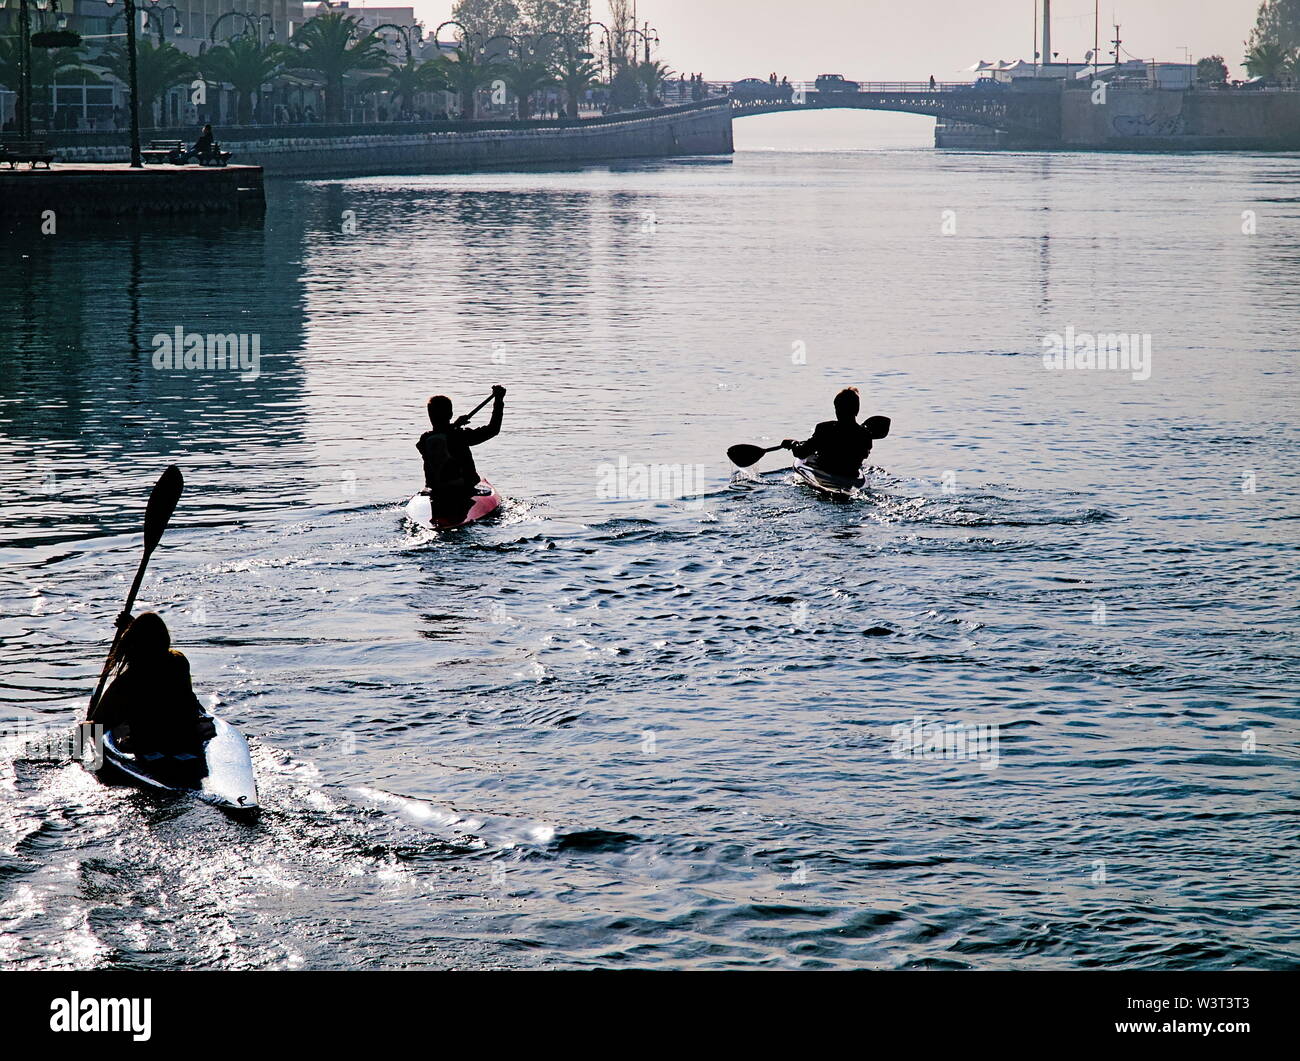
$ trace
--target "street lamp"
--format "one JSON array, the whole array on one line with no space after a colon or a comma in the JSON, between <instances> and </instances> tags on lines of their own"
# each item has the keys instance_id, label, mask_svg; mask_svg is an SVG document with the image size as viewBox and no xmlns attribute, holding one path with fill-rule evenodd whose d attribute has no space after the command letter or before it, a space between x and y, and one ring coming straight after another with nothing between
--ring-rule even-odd
<instances>
[{"instance_id":1,"label":"street lamp","mask_svg":"<svg viewBox=\"0 0 1300 1061\"><path fill-rule=\"evenodd\" d=\"M645 33L645 62L650 63L650 48L651 40L657 48L660 42L656 28L651 27L647 21L644 25Z\"/></svg>"},{"instance_id":2,"label":"street lamp","mask_svg":"<svg viewBox=\"0 0 1300 1061\"><path fill-rule=\"evenodd\" d=\"M128 105L130 124L130 167L135 168L143 168L143 163L141 154L139 116L137 52L136 45L136 7L135 0L123 0L127 39L127 55L129 98ZM105 0L110 7L116 0Z\"/></svg>"},{"instance_id":3,"label":"street lamp","mask_svg":"<svg viewBox=\"0 0 1300 1061\"><path fill-rule=\"evenodd\" d=\"M33 90L32 81L32 41L30 4L34 3L39 11L59 11L58 0L19 0L19 56L20 66L19 91L21 98L17 116L21 136L25 139L31 139L32 133L31 103ZM59 13L57 24L59 29L66 29L67 22L66 15Z\"/></svg>"},{"instance_id":4,"label":"street lamp","mask_svg":"<svg viewBox=\"0 0 1300 1061\"><path fill-rule=\"evenodd\" d=\"M593 26L599 26L605 35L607 76L612 78L613 72L612 35L608 27L603 22L592 20L582 27L581 33L585 38L588 34L588 30Z\"/></svg>"},{"instance_id":5,"label":"street lamp","mask_svg":"<svg viewBox=\"0 0 1300 1061\"><path fill-rule=\"evenodd\" d=\"M231 17L238 17L244 20L243 29L231 36L247 35L255 26L257 39L260 46L262 38L262 21L270 21L271 27L267 33L267 39L275 42L274 16L266 13L256 14L233 10L221 14L213 23L208 40L215 44L217 39L217 29L224 20Z\"/></svg>"},{"instance_id":6,"label":"street lamp","mask_svg":"<svg viewBox=\"0 0 1300 1061\"><path fill-rule=\"evenodd\" d=\"M448 25L455 25L461 32L461 42L467 48L471 47L470 38L482 35L468 29L459 21L453 19L442 22L438 25L434 32L433 38L435 47L435 52L439 51L441 46L440 37L441 30Z\"/></svg>"}]
</instances>

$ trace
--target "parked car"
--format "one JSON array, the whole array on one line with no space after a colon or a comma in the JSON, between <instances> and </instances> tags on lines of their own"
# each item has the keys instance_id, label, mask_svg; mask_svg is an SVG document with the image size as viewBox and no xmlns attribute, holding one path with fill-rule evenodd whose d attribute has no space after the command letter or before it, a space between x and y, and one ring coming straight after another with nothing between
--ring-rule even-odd
<instances>
[{"instance_id":1,"label":"parked car","mask_svg":"<svg viewBox=\"0 0 1300 1061\"><path fill-rule=\"evenodd\" d=\"M980 94L992 94L1008 90L1009 86L1005 82L992 78L979 78L968 84L956 86L956 91L969 92Z\"/></svg>"},{"instance_id":2,"label":"parked car","mask_svg":"<svg viewBox=\"0 0 1300 1061\"><path fill-rule=\"evenodd\" d=\"M768 102L790 102L793 95L793 88L787 83L774 85L768 80L756 78L748 78L733 84L731 94L733 99L743 103Z\"/></svg>"},{"instance_id":3,"label":"parked car","mask_svg":"<svg viewBox=\"0 0 1300 1061\"><path fill-rule=\"evenodd\" d=\"M842 74L823 74L816 77L815 88L817 92L830 94L835 93L858 92L860 87L858 83L854 81L846 80Z\"/></svg>"}]
</instances>

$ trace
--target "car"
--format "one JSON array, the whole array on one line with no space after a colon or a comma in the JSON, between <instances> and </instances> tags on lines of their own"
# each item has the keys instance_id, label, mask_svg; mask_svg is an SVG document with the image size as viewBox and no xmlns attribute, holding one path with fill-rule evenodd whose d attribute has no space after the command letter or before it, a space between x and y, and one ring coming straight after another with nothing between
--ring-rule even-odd
<instances>
[{"instance_id":1,"label":"car","mask_svg":"<svg viewBox=\"0 0 1300 1061\"><path fill-rule=\"evenodd\" d=\"M859 91L859 84L854 81L846 80L842 74L823 74L816 77L815 88L818 93L836 93L855 92Z\"/></svg>"},{"instance_id":2,"label":"car","mask_svg":"<svg viewBox=\"0 0 1300 1061\"><path fill-rule=\"evenodd\" d=\"M755 78L748 78L732 84L731 95L734 100L743 103L774 102L790 102L793 95L793 88L787 83L773 85L770 80Z\"/></svg>"},{"instance_id":3,"label":"car","mask_svg":"<svg viewBox=\"0 0 1300 1061\"><path fill-rule=\"evenodd\" d=\"M1007 90L1009 86L1005 82L990 78L979 78L971 83L957 86L956 91L984 94L996 93Z\"/></svg>"}]
</instances>

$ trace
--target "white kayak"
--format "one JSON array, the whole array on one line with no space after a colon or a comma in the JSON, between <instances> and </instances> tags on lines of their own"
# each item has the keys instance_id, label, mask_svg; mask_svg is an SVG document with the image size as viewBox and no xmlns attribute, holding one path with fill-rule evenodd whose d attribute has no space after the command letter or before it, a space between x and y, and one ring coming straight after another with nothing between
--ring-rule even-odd
<instances>
[{"instance_id":1,"label":"white kayak","mask_svg":"<svg viewBox=\"0 0 1300 1061\"><path fill-rule=\"evenodd\" d=\"M201 754L183 755L137 755L123 749L111 732L104 736L102 772L114 773L139 786L160 791L193 794L204 801L231 812L255 814L259 808L255 777L248 742L237 729L221 718L212 716L216 732L214 736L205 741Z\"/></svg>"},{"instance_id":2,"label":"white kayak","mask_svg":"<svg viewBox=\"0 0 1300 1061\"><path fill-rule=\"evenodd\" d=\"M445 529L467 525L479 521L494 512L500 507L501 499L499 494L489 481L481 480L475 490L473 499L465 518L459 521L442 518L434 519L432 501L429 490L424 490L410 498L406 506L406 516L414 523L428 530Z\"/></svg>"},{"instance_id":3,"label":"white kayak","mask_svg":"<svg viewBox=\"0 0 1300 1061\"><path fill-rule=\"evenodd\" d=\"M865 486L867 477L860 475L855 479L849 479L827 473L807 461L796 459L792 468L802 481L822 492L835 496L846 497Z\"/></svg>"}]
</instances>

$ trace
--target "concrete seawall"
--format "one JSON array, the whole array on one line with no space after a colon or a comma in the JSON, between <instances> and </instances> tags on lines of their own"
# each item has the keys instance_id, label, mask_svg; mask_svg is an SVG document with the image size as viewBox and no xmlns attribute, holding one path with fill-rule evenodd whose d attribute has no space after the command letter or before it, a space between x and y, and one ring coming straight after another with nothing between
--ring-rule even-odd
<instances>
[{"instance_id":1,"label":"concrete seawall","mask_svg":"<svg viewBox=\"0 0 1300 1061\"><path fill-rule=\"evenodd\" d=\"M1287 92L1198 90L1189 92L1138 88L1109 90L1104 103L1093 103L1093 92L1076 88L1062 93L1062 147L1069 149L1139 151L1196 151L1231 150L1300 151L1300 92Z\"/></svg>"},{"instance_id":2,"label":"concrete seawall","mask_svg":"<svg viewBox=\"0 0 1300 1061\"><path fill-rule=\"evenodd\" d=\"M566 124L529 123L529 127L425 132L385 132L353 136L272 136L223 140L237 163L261 166L268 177L310 178L441 172L486 168L623 159L730 154L734 151L730 102L673 108L651 113ZM73 144L56 147L60 160L72 162L122 161L126 155L120 144Z\"/></svg>"},{"instance_id":3,"label":"concrete seawall","mask_svg":"<svg viewBox=\"0 0 1300 1061\"><path fill-rule=\"evenodd\" d=\"M188 217L214 213L259 212L265 208L262 170L258 167L232 165L223 168L155 166L134 169L122 164L56 162L51 169L0 169L0 219L6 220L5 231L12 231L15 224L39 225L44 218L56 223L59 218L113 218L164 215Z\"/></svg>"}]
</instances>

